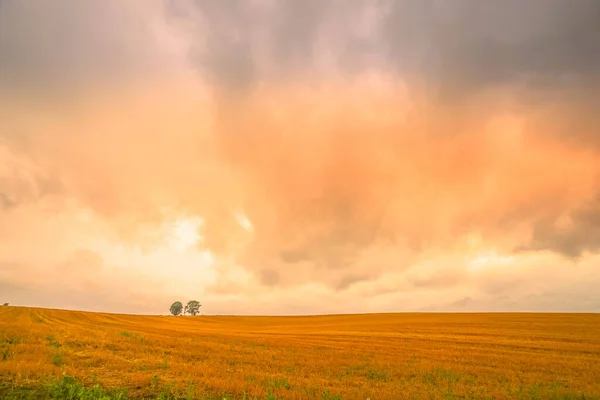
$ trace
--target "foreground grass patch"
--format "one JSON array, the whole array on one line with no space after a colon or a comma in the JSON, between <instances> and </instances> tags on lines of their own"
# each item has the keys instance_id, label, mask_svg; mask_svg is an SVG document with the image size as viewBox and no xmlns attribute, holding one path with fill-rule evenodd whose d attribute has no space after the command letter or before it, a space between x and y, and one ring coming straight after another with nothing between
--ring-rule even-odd
<instances>
[{"instance_id":1,"label":"foreground grass patch","mask_svg":"<svg viewBox=\"0 0 600 400\"><path fill-rule=\"evenodd\" d=\"M4 400L93 400L132 400L140 398L160 400L273 400L282 399L269 391L265 398L251 397L243 393L238 395L227 394L223 395L207 394L196 394L195 384L190 384L186 392L182 393L173 393L169 385L159 388L157 384L159 379L153 379L150 389L155 393L144 395L130 395L126 389L106 389L97 384L87 387L73 377L65 375L61 379L47 385L34 387L12 386L0 384L0 397ZM325 391L319 399L324 400L343 400L340 396L333 396Z\"/></svg>"},{"instance_id":2,"label":"foreground grass patch","mask_svg":"<svg viewBox=\"0 0 600 400\"><path fill-rule=\"evenodd\" d=\"M9 400L18 400L33 399L48 400L52 399L71 400L122 400L129 399L127 391L123 390L106 390L97 384L91 387L86 387L71 376L63 376L62 379L47 385L31 387L0 385L0 395L2 399Z\"/></svg>"},{"instance_id":3,"label":"foreground grass patch","mask_svg":"<svg viewBox=\"0 0 600 400\"><path fill-rule=\"evenodd\" d=\"M249 396L244 393L238 394L224 394L198 393L195 384L190 383L186 391L174 392L170 385L159 386L159 377L155 376L148 388L150 392L145 394L130 394L127 389L121 388L106 389L97 383L87 387L72 376L65 375L60 379L44 385L31 387L4 385L0 382L0 398L4 400L120 400L152 399L159 400L282 400L289 397L274 394L273 390L279 388L290 389L286 379L274 381L272 386L268 387L267 394L263 397ZM599 400L599 396L573 393L560 393L552 391L540 391L540 387L536 386L510 393L509 398L521 400L539 400L543 399L556 400ZM488 396L483 393L479 394L473 393L466 395L453 394L451 390L445 392L440 388L438 396L446 400L471 399L493 399L493 396ZM345 400L341 395L332 393L328 390L322 391L312 389L304 391L305 395L312 399L327 400ZM406 398L416 399L421 397L411 396ZM427 377L438 374L437 370ZM369 398L375 400L380 397Z\"/></svg>"}]
</instances>

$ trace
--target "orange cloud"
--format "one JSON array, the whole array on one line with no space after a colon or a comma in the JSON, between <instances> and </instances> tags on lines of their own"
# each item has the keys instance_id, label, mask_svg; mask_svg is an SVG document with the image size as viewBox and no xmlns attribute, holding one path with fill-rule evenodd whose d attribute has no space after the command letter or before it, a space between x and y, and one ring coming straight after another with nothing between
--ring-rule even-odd
<instances>
[{"instance_id":1,"label":"orange cloud","mask_svg":"<svg viewBox=\"0 0 600 400\"><path fill-rule=\"evenodd\" d=\"M599 163L595 153L535 128L536 109L506 110L503 96L489 96L456 110L418 99L415 94L391 95L375 91L367 79L351 85L324 85L320 91L308 91L300 85L263 88L228 105L199 95L202 86L157 85L151 91L127 92L128 96L109 96L106 101L89 92L75 109L40 117L38 124L31 122L16 108L9 120L22 131L27 144L21 150L22 159L55 173L61 196L93 214L92 218L105 226L103 233L114 240L150 251L164 239L159 227L177 215L197 216L204 220L199 248L212 251L224 272L239 265L251 273L258 285L292 287L315 281L339 291L359 282L375 280L386 273L405 270L430 249L460 251L460 238L477 233L485 245L507 253L528 245L537 223L571 214L595 196ZM415 280L417 286L455 282L461 274L451 273ZM253 227L250 231L242 226L236 216L241 211ZM5 143L5 155L16 147L10 139ZM227 107L224 114L213 106ZM15 189L4 194L15 197Z\"/></svg>"}]
</instances>

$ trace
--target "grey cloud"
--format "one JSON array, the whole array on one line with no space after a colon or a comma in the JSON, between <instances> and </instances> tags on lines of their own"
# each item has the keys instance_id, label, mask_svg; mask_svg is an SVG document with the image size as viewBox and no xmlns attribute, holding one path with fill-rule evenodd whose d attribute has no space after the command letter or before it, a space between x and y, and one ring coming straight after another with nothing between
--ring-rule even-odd
<instances>
[{"instance_id":1,"label":"grey cloud","mask_svg":"<svg viewBox=\"0 0 600 400\"><path fill-rule=\"evenodd\" d=\"M197 24L208 24L208 35L203 31L192 40L207 44L203 57L193 57L194 63L226 85L247 88L253 81L296 77L319 72L321 58L328 57L338 70L354 73L369 67L394 70L407 79L424 79L435 91L449 95L478 91L495 85L516 84L540 88L553 88L560 84L579 85L591 76L596 76L600 68L600 5L594 0L576 0L572 2L549 0L486 2L463 0L440 2L434 0L412 1L364 1L350 2L333 1L323 2L310 0L277 2L195 1L196 6L204 17ZM180 9L181 3L171 0L171 14L183 19L188 18Z\"/></svg>"},{"instance_id":2,"label":"grey cloud","mask_svg":"<svg viewBox=\"0 0 600 400\"><path fill-rule=\"evenodd\" d=\"M12 198L9 197L6 193L2 192L1 194L0 192L0 203L4 209L9 209L14 207L17 205L17 201Z\"/></svg>"},{"instance_id":3,"label":"grey cloud","mask_svg":"<svg viewBox=\"0 0 600 400\"><path fill-rule=\"evenodd\" d=\"M600 18L600 5L596 1L580 0L569 2L557 0L534 0L526 2L511 0L499 2L480 2L469 0L456 0L449 2L393 2L385 30L386 39L390 46L391 59L399 69L427 75L426 79L438 90L477 90L495 85L518 84L537 86L556 86L565 76L580 78L597 76L600 66L600 26L596 23Z\"/></svg>"},{"instance_id":4,"label":"grey cloud","mask_svg":"<svg viewBox=\"0 0 600 400\"><path fill-rule=\"evenodd\" d=\"M504 296L480 297L482 296L465 297L459 300L435 307L422 308L422 311L432 311L433 308L437 311L444 312L570 312L584 312L597 313L600 308L600 299L596 296L582 295L580 294L592 290L591 285L572 285L571 287L557 288L553 288L544 293L521 296L517 297Z\"/></svg>"},{"instance_id":5,"label":"grey cloud","mask_svg":"<svg viewBox=\"0 0 600 400\"><path fill-rule=\"evenodd\" d=\"M301 77L315 77L323 68L348 69L360 72L361 66L367 65L366 59L376 51L377 37L368 32L363 34L355 32L366 12L371 11L378 2L370 1L347 2L339 1L324 2L315 0L272 2L249 2L232 0L220 2L197 0L193 11L180 2L172 0L167 3L167 16L178 21L191 22L192 27L190 59L193 65L213 81L220 85L219 89L232 89L242 93L259 81L278 81L294 79Z\"/></svg>"},{"instance_id":6,"label":"grey cloud","mask_svg":"<svg viewBox=\"0 0 600 400\"><path fill-rule=\"evenodd\" d=\"M218 2L198 0L193 3L200 14L179 2L172 0L167 2L167 15L177 20L192 23L192 42L190 52L192 64L224 88L243 90L256 81L267 78L272 79L289 70L300 72L310 66L313 58L313 45L317 38L319 25L325 20L325 10L331 7L326 3L313 0L276 2L275 3L232 0ZM261 52L266 45L266 52ZM263 65L265 61L271 65Z\"/></svg>"},{"instance_id":7,"label":"grey cloud","mask_svg":"<svg viewBox=\"0 0 600 400\"><path fill-rule=\"evenodd\" d=\"M318 39L319 32L322 25L333 23L330 15L333 2L324 2L317 0L309 0L307 1L285 1L278 4L276 13L277 19L273 30L274 44L273 58L280 61L285 68L307 69L313 61L314 53L314 47Z\"/></svg>"},{"instance_id":8,"label":"grey cloud","mask_svg":"<svg viewBox=\"0 0 600 400\"><path fill-rule=\"evenodd\" d=\"M255 46L253 34L257 29L260 22L251 3L234 0L228 0L217 2L197 0L193 3L201 11L200 18L192 19L193 25L190 52L190 59L193 65L201 70L212 82L217 84L220 88L236 90L244 90L256 80L256 72L255 58L253 51ZM175 1L168 1L166 10L171 12L173 17L189 19L189 15L183 10L177 11L182 5Z\"/></svg>"},{"instance_id":9,"label":"grey cloud","mask_svg":"<svg viewBox=\"0 0 600 400\"><path fill-rule=\"evenodd\" d=\"M22 205L41 200L53 195L64 193L64 186L59 177L53 176L39 172L19 169L8 175L0 176L0 209L9 210L16 208Z\"/></svg>"},{"instance_id":10,"label":"grey cloud","mask_svg":"<svg viewBox=\"0 0 600 400\"><path fill-rule=\"evenodd\" d=\"M301 251L295 250L286 250L281 252L280 253L280 257L281 261L286 263L293 264L309 260L310 258L306 253Z\"/></svg>"},{"instance_id":11,"label":"grey cloud","mask_svg":"<svg viewBox=\"0 0 600 400\"><path fill-rule=\"evenodd\" d=\"M7 88L37 87L44 89L70 88L95 82L107 82L134 77L139 73L162 69L166 60L160 57L162 51L157 44L151 14L135 8L136 2L126 3L111 1L97 2L93 1L61 0L52 2L36 0L24 2L16 0L5 0L0 9L0 86Z\"/></svg>"},{"instance_id":12,"label":"grey cloud","mask_svg":"<svg viewBox=\"0 0 600 400\"><path fill-rule=\"evenodd\" d=\"M556 217L552 218L548 217L538 221L534 228L533 235L531 243L518 249L519 250L550 250L555 251L569 258L576 259L580 257L585 251L594 252L600 250L600 196L599 198L584 205L570 214L570 223L566 226L556 226Z\"/></svg>"},{"instance_id":13,"label":"grey cloud","mask_svg":"<svg viewBox=\"0 0 600 400\"><path fill-rule=\"evenodd\" d=\"M275 286L279 284L280 278L279 274L277 270L271 269L264 269L259 272L260 280L264 285L269 286Z\"/></svg>"},{"instance_id":14,"label":"grey cloud","mask_svg":"<svg viewBox=\"0 0 600 400\"><path fill-rule=\"evenodd\" d=\"M548 0L481 2L471 0L435 1L384 0L340 1L248 1L234 0L189 2L169 0L160 3L134 2L125 8L112 1L101 2L65 0L52 2L7 0L0 9L0 83L48 83L58 85L86 80L132 76L141 71L160 68L170 56L156 38L155 24L162 23L173 33L187 30L187 36L177 36L179 41L188 41L189 61L221 89L244 92L262 80L295 79L299 76L314 76L324 69L334 68L352 75L373 67L396 72L406 79L423 79L440 95L471 93L494 85L519 84L536 88L552 88L562 85L580 85L599 73L600 65L600 5L595 0ZM141 11L157 7L156 15Z\"/></svg>"},{"instance_id":15,"label":"grey cloud","mask_svg":"<svg viewBox=\"0 0 600 400\"><path fill-rule=\"evenodd\" d=\"M335 288L337 291L341 291L347 289L353 285L360 282L367 281L371 279L371 277L367 275L347 275L341 277Z\"/></svg>"}]
</instances>

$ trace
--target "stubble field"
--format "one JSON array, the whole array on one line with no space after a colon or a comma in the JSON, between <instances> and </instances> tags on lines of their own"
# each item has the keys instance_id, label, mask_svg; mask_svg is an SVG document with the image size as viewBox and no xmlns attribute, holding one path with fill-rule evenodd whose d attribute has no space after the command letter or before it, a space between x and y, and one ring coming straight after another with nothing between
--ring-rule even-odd
<instances>
[{"instance_id":1,"label":"stubble field","mask_svg":"<svg viewBox=\"0 0 600 400\"><path fill-rule=\"evenodd\" d=\"M384 314L295 317L185 317L120 315L15 307L0 307L0 398L95 398L302 399L537 399L600 399L600 314Z\"/></svg>"}]
</instances>

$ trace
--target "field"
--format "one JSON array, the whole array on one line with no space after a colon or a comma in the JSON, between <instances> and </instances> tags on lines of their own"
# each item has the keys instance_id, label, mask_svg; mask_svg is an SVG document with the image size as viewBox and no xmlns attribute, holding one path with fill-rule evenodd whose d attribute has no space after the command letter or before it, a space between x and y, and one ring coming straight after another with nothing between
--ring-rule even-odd
<instances>
[{"instance_id":1,"label":"field","mask_svg":"<svg viewBox=\"0 0 600 400\"><path fill-rule=\"evenodd\" d=\"M188 317L120 315L0 306L0 398L91 398L308 399L586 399L600 399L600 314L385 314L296 317Z\"/></svg>"}]
</instances>

